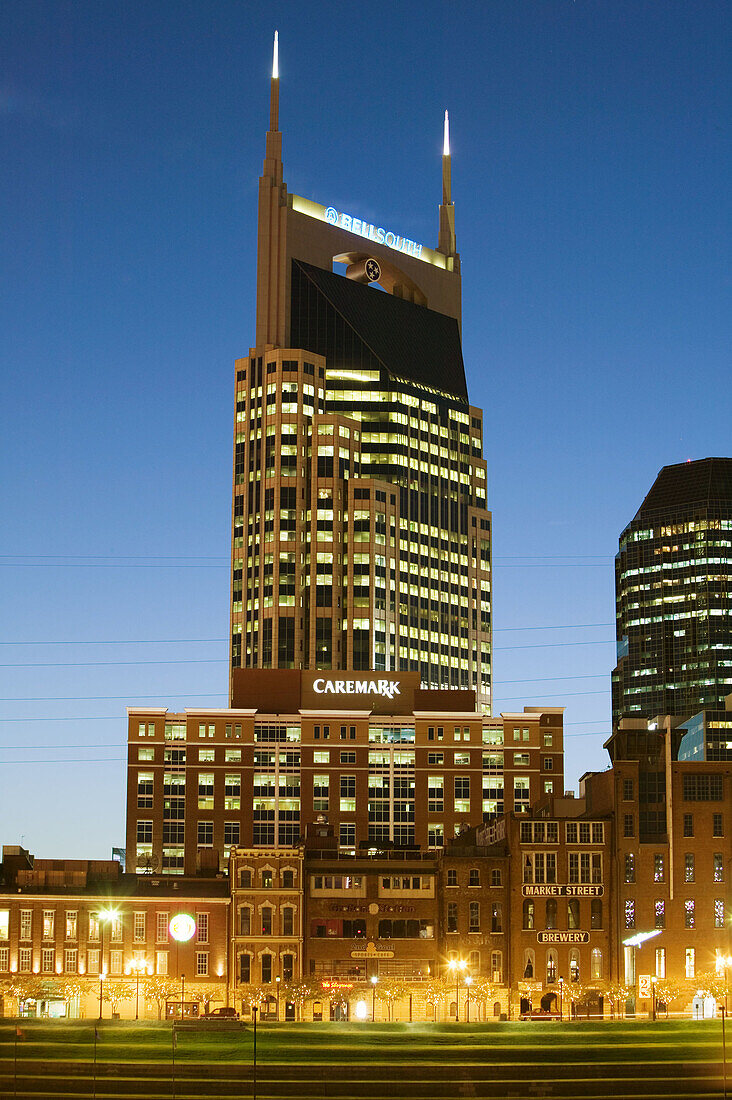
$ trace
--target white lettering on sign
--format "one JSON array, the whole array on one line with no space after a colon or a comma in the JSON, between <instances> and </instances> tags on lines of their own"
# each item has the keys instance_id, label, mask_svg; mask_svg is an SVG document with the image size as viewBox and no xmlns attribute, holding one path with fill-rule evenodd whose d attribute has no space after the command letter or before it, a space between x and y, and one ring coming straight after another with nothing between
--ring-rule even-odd
<instances>
[{"instance_id":1,"label":"white lettering on sign","mask_svg":"<svg viewBox=\"0 0 732 1100\"><path fill-rule=\"evenodd\" d=\"M391 699L396 695L401 695L399 682L387 679L371 680L334 680L319 678L313 681L313 689L316 694L328 694L341 695L358 694L379 695Z\"/></svg>"},{"instance_id":2,"label":"white lettering on sign","mask_svg":"<svg viewBox=\"0 0 732 1100\"><path fill-rule=\"evenodd\" d=\"M403 236L398 235L344 212L338 212L334 207L327 207L325 211L325 219L328 223L364 237L378 244L384 244L395 250L421 259L423 246Z\"/></svg>"}]
</instances>

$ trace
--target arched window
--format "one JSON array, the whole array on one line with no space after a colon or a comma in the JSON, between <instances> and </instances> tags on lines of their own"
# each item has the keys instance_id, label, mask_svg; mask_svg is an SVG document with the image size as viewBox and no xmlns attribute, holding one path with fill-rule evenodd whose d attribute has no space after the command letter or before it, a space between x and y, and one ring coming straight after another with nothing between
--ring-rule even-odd
<instances>
[{"instance_id":1,"label":"arched window","mask_svg":"<svg viewBox=\"0 0 732 1100\"><path fill-rule=\"evenodd\" d=\"M547 899L546 904L546 918L545 925L546 929L555 929L557 924L557 903L556 899Z\"/></svg>"},{"instance_id":2,"label":"arched window","mask_svg":"<svg viewBox=\"0 0 732 1100\"><path fill-rule=\"evenodd\" d=\"M501 1003L497 1001L493 1003L493 1017L500 1017L501 1011Z\"/></svg>"},{"instance_id":3,"label":"arched window","mask_svg":"<svg viewBox=\"0 0 732 1100\"><path fill-rule=\"evenodd\" d=\"M535 970L535 962L534 951L531 949L525 949L524 969L523 976L525 980L530 980L534 978Z\"/></svg>"},{"instance_id":4,"label":"arched window","mask_svg":"<svg viewBox=\"0 0 732 1100\"><path fill-rule=\"evenodd\" d=\"M594 980L599 980L603 978L603 958L602 951L598 948L593 948L591 955L591 978Z\"/></svg>"},{"instance_id":5,"label":"arched window","mask_svg":"<svg viewBox=\"0 0 732 1100\"><path fill-rule=\"evenodd\" d=\"M241 907L239 910L239 935L243 936L247 936L251 934L251 916L252 912L251 907Z\"/></svg>"},{"instance_id":6,"label":"arched window","mask_svg":"<svg viewBox=\"0 0 732 1100\"><path fill-rule=\"evenodd\" d=\"M294 908L287 906L282 908L282 934L285 936L292 936L294 933Z\"/></svg>"},{"instance_id":7,"label":"arched window","mask_svg":"<svg viewBox=\"0 0 732 1100\"><path fill-rule=\"evenodd\" d=\"M570 952L569 966L570 972L570 980L573 982L579 982L580 978L580 960L579 951L573 948Z\"/></svg>"},{"instance_id":8,"label":"arched window","mask_svg":"<svg viewBox=\"0 0 732 1100\"><path fill-rule=\"evenodd\" d=\"M261 935L272 935L272 923L273 909L269 906L263 906L261 909Z\"/></svg>"},{"instance_id":9,"label":"arched window","mask_svg":"<svg viewBox=\"0 0 732 1100\"><path fill-rule=\"evenodd\" d=\"M503 979L502 974L502 951L493 951L491 954L491 971L492 981L498 984L501 984Z\"/></svg>"},{"instance_id":10,"label":"arched window","mask_svg":"<svg viewBox=\"0 0 732 1100\"><path fill-rule=\"evenodd\" d=\"M548 950L546 957L546 980L547 984L555 983L557 979L557 958L555 950Z\"/></svg>"}]
</instances>

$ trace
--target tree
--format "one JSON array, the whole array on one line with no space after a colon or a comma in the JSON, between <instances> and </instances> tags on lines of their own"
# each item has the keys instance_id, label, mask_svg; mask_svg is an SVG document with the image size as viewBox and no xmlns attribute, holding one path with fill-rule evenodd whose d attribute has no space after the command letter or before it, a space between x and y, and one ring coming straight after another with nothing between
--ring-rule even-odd
<instances>
[{"instance_id":1,"label":"tree","mask_svg":"<svg viewBox=\"0 0 732 1100\"><path fill-rule=\"evenodd\" d=\"M619 982L607 981L598 984L598 988L604 997L610 1002L611 1008L611 1014L614 1019L617 1009L618 1015L622 1016L624 1008L628 998L630 990L625 986Z\"/></svg>"},{"instance_id":2,"label":"tree","mask_svg":"<svg viewBox=\"0 0 732 1100\"><path fill-rule=\"evenodd\" d=\"M119 1005L121 1001L126 1000L132 997L133 993L128 982L121 980L106 979L103 983L103 998L110 1002L112 1014L116 1014L119 1010Z\"/></svg>"},{"instance_id":3,"label":"tree","mask_svg":"<svg viewBox=\"0 0 732 1100\"><path fill-rule=\"evenodd\" d=\"M376 997L387 1004L388 1021L392 1020L394 1006L398 1002L408 997L413 990L412 984L400 978L389 978L387 977L377 983L376 988Z\"/></svg>"},{"instance_id":4,"label":"tree","mask_svg":"<svg viewBox=\"0 0 732 1100\"><path fill-rule=\"evenodd\" d=\"M695 994L698 990L705 996L712 996L718 1001L724 1002L726 991L726 985L724 973L719 974L714 971L708 971L700 974L694 979L689 981L687 985L687 990L691 985ZM692 990L688 991L692 994Z\"/></svg>"},{"instance_id":5,"label":"tree","mask_svg":"<svg viewBox=\"0 0 732 1100\"><path fill-rule=\"evenodd\" d=\"M437 1012L438 1008L443 1007L448 991L445 981L442 977L432 976L428 980L422 987L422 994L426 1003L432 1006L434 1018L437 1019ZM454 993L454 985L452 988Z\"/></svg>"},{"instance_id":6,"label":"tree","mask_svg":"<svg viewBox=\"0 0 732 1100\"><path fill-rule=\"evenodd\" d=\"M162 1011L166 1001L174 999L175 995L180 993L180 983L165 975L146 976L140 983L144 990L144 994L147 1001L151 1001L156 1004L158 1012L158 1020L162 1019Z\"/></svg>"},{"instance_id":7,"label":"tree","mask_svg":"<svg viewBox=\"0 0 732 1100\"><path fill-rule=\"evenodd\" d=\"M226 988L223 984L207 983L197 983L187 986L186 993L190 1000L195 1001L204 1005L204 1012L208 1012L210 1003L213 1001L225 1000Z\"/></svg>"}]
</instances>

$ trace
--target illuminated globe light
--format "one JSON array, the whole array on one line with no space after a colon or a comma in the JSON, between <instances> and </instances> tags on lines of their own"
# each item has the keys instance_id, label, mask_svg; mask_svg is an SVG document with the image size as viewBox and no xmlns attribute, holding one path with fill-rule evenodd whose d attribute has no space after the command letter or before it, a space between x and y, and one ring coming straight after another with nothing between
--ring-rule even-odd
<instances>
[{"instance_id":1,"label":"illuminated globe light","mask_svg":"<svg viewBox=\"0 0 732 1100\"><path fill-rule=\"evenodd\" d=\"M355 1006L355 1014L357 1019L362 1020L366 1019L368 1015L368 1007L365 1001L359 1000Z\"/></svg>"},{"instance_id":2,"label":"illuminated globe light","mask_svg":"<svg viewBox=\"0 0 732 1100\"><path fill-rule=\"evenodd\" d=\"M196 925L195 921L190 915L181 913L174 916L169 923L169 932L173 939L179 942L186 942L192 939L196 931Z\"/></svg>"}]
</instances>

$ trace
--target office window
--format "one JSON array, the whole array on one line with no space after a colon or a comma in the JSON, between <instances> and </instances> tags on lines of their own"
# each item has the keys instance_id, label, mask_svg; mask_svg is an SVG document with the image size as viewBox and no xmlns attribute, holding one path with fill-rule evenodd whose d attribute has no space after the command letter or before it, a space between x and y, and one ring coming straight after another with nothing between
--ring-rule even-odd
<instances>
[{"instance_id":1,"label":"office window","mask_svg":"<svg viewBox=\"0 0 732 1100\"><path fill-rule=\"evenodd\" d=\"M20 940L32 939L32 910L20 910Z\"/></svg>"},{"instance_id":2,"label":"office window","mask_svg":"<svg viewBox=\"0 0 732 1100\"><path fill-rule=\"evenodd\" d=\"M118 949L110 950L110 973L115 976L120 976L123 972L123 951Z\"/></svg>"},{"instance_id":3,"label":"office window","mask_svg":"<svg viewBox=\"0 0 732 1100\"><path fill-rule=\"evenodd\" d=\"M340 775L340 808L341 812L355 812L356 780L355 775Z\"/></svg>"},{"instance_id":4,"label":"office window","mask_svg":"<svg viewBox=\"0 0 732 1100\"><path fill-rule=\"evenodd\" d=\"M210 810L214 808L214 774L205 772L207 773L198 773L198 809L206 810Z\"/></svg>"},{"instance_id":5,"label":"office window","mask_svg":"<svg viewBox=\"0 0 732 1100\"><path fill-rule=\"evenodd\" d=\"M99 949L96 948L87 950L87 973L91 975L96 975L99 973L100 959L100 953Z\"/></svg>"},{"instance_id":6,"label":"office window","mask_svg":"<svg viewBox=\"0 0 732 1100\"><path fill-rule=\"evenodd\" d=\"M535 904L533 900L528 899L524 899L523 904L523 930L534 930L535 908Z\"/></svg>"},{"instance_id":7,"label":"office window","mask_svg":"<svg viewBox=\"0 0 732 1100\"><path fill-rule=\"evenodd\" d=\"M458 908L457 903L450 902L447 906L447 933L458 932Z\"/></svg>"},{"instance_id":8,"label":"office window","mask_svg":"<svg viewBox=\"0 0 732 1100\"><path fill-rule=\"evenodd\" d=\"M716 883L724 881L724 874L723 857L722 853L714 853L713 858L713 881Z\"/></svg>"},{"instance_id":9,"label":"office window","mask_svg":"<svg viewBox=\"0 0 732 1100\"><path fill-rule=\"evenodd\" d=\"M714 900L714 924L715 928L725 928L725 922L724 899L719 898Z\"/></svg>"},{"instance_id":10,"label":"office window","mask_svg":"<svg viewBox=\"0 0 732 1100\"><path fill-rule=\"evenodd\" d=\"M197 933L196 937L198 943L205 944L209 942L209 916L208 912L197 912L196 917Z\"/></svg>"},{"instance_id":11,"label":"office window","mask_svg":"<svg viewBox=\"0 0 732 1100\"><path fill-rule=\"evenodd\" d=\"M9 948L5 947L0 947L0 972L7 972L9 969Z\"/></svg>"},{"instance_id":12,"label":"office window","mask_svg":"<svg viewBox=\"0 0 732 1100\"><path fill-rule=\"evenodd\" d=\"M713 813L713 824L712 833L713 837L721 837L724 835L723 824L723 813Z\"/></svg>"},{"instance_id":13,"label":"office window","mask_svg":"<svg viewBox=\"0 0 732 1100\"><path fill-rule=\"evenodd\" d=\"M625 920L625 929L631 929L635 928L635 903L634 899L626 899L624 904Z\"/></svg>"},{"instance_id":14,"label":"office window","mask_svg":"<svg viewBox=\"0 0 732 1100\"><path fill-rule=\"evenodd\" d=\"M77 932L78 914L76 910L71 911L66 911L65 915L66 919L65 938L68 940L75 940L77 937Z\"/></svg>"},{"instance_id":15,"label":"office window","mask_svg":"<svg viewBox=\"0 0 732 1100\"><path fill-rule=\"evenodd\" d=\"M356 827L355 823L341 822L339 826L339 847L342 849L348 849L355 850L356 840Z\"/></svg>"},{"instance_id":16,"label":"office window","mask_svg":"<svg viewBox=\"0 0 732 1100\"><path fill-rule=\"evenodd\" d=\"M661 979L666 977L666 967L665 948L657 948L655 954L655 967L656 977Z\"/></svg>"},{"instance_id":17,"label":"office window","mask_svg":"<svg viewBox=\"0 0 732 1100\"><path fill-rule=\"evenodd\" d=\"M656 899L654 904L655 922L655 929L661 929L665 928L665 901L662 899Z\"/></svg>"},{"instance_id":18,"label":"office window","mask_svg":"<svg viewBox=\"0 0 732 1100\"><path fill-rule=\"evenodd\" d=\"M330 757L330 750L315 750L313 753L313 764L328 764Z\"/></svg>"},{"instance_id":19,"label":"office window","mask_svg":"<svg viewBox=\"0 0 732 1100\"><path fill-rule=\"evenodd\" d=\"M158 950L156 953L156 974L160 976L166 976L168 973L168 950Z\"/></svg>"},{"instance_id":20,"label":"office window","mask_svg":"<svg viewBox=\"0 0 732 1100\"><path fill-rule=\"evenodd\" d=\"M282 936L290 936L294 935L294 908L290 906L287 906L282 909Z\"/></svg>"},{"instance_id":21,"label":"office window","mask_svg":"<svg viewBox=\"0 0 732 1100\"><path fill-rule=\"evenodd\" d=\"M491 932L496 933L503 931L502 924L502 904L493 902L491 906ZM476 904L478 903L471 903L471 906Z\"/></svg>"},{"instance_id":22,"label":"office window","mask_svg":"<svg viewBox=\"0 0 732 1100\"><path fill-rule=\"evenodd\" d=\"M442 776L428 776L428 812L443 812L444 808L444 780Z\"/></svg>"},{"instance_id":23,"label":"office window","mask_svg":"<svg viewBox=\"0 0 732 1100\"><path fill-rule=\"evenodd\" d=\"M695 899L686 899L684 903L685 925L686 928L690 929L695 927Z\"/></svg>"},{"instance_id":24,"label":"office window","mask_svg":"<svg viewBox=\"0 0 732 1100\"><path fill-rule=\"evenodd\" d=\"M683 818L683 836L686 838L690 838L694 836L694 819L692 813L684 813Z\"/></svg>"},{"instance_id":25,"label":"office window","mask_svg":"<svg viewBox=\"0 0 732 1100\"><path fill-rule=\"evenodd\" d=\"M656 853L654 856L654 883L665 882L665 863L663 854Z\"/></svg>"},{"instance_id":26,"label":"office window","mask_svg":"<svg viewBox=\"0 0 732 1100\"><path fill-rule=\"evenodd\" d=\"M261 958L261 980L263 984L269 984L272 980L272 956L269 954L264 954Z\"/></svg>"},{"instance_id":27,"label":"office window","mask_svg":"<svg viewBox=\"0 0 732 1100\"><path fill-rule=\"evenodd\" d=\"M52 974L55 970L55 952L54 948L43 947L41 954L41 969L43 974ZM87 952L88 966L87 968L90 973L96 973L90 969L89 957L91 952Z\"/></svg>"},{"instance_id":28,"label":"office window","mask_svg":"<svg viewBox=\"0 0 732 1100\"><path fill-rule=\"evenodd\" d=\"M18 952L19 970L22 973L30 973L32 968L32 949L30 948L21 947Z\"/></svg>"},{"instance_id":29,"label":"office window","mask_svg":"<svg viewBox=\"0 0 732 1100\"><path fill-rule=\"evenodd\" d=\"M493 868L491 871L491 887L500 887L502 884L502 875L501 870L497 868Z\"/></svg>"},{"instance_id":30,"label":"office window","mask_svg":"<svg viewBox=\"0 0 732 1100\"><path fill-rule=\"evenodd\" d=\"M247 889L251 889L252 885L252 873L251 869L246 868L244 869L240 869L238 873L238 882L239 888Z\"/></svg>"},{"instance_id":31,"label":"office window","mask_svg":"<svg viewBox=\"0 0 732 1100\"><path fill-rule=\"evenodd\" d=\"M55 910L43 910L43 926L42 931L44 939L54 939L55 917Z\"/></svg>"},{"instance_id":32,"label":"office window","mask_svg":"<svg viewBox=\"0 0 732 1100\"><path fill-rule=\"evenodd\" d=\"M578 899L570 899L567 903L567 925L568 929L573 930L579 929L580 925L580 904Z\"/></svg>"},{"instance_id":33,"label":"office window","mask_svg":"<svg viewBox=\"0 0 732 1100\"><path fill-rule=\"evenodd\" d=\"M684 868L684 881L687 883L693 883L695 880L695 857L693 853L685 853Z\"/></svg>"},{"instance_id":34,"label":"office window","mask_svg":"<svg viewBox=\"0 0 732 1100\"><path fill-rule=\"evenodd\" d=\"M603 904L601 899L591 899L591 929L595 930L602 929L603 925Z\"/></svg>"},{"instance_id":35,"label":"office window","mask_svg":"<svg viewBox=\"0 0 732 1100\"><path fill-rule=\"evenodd\" d=\"M156 943L163 943L168 941L168 935L169 915L167 911L165 912L158 911L156 914Z\"/></svg>"},{"instance_id":36,"label":"office window","mask_svg":"<svg viewBox=\"0 0 732 1100\"><path fill-rule=\"evenodd\" d=\"M269 906L264 906L261 910L261 934L266 935L272 935L273 908Z\"/></svg>"},{"instance_id":37,"label":"office window","mask_svg":"<svg viewBox=\"0 0 732 1100\"><path fill-rule=\"evenodd\" d=\"M214 826L212 821L199 821L197 831L197 842L199 847L213 847Z\"/></svg>"},{"instance_id":38,"label":"office window","mask_svg":"<svg viewBox=\"0 0 732 1100\"><path fill-rule=\"evenodd\" d=\"M624 861L625 872L624 879L626 883L635 883L635 864L634 853L629 852L625 854Z\"/></svg>"},{"instance_id":39,"label":"office window","mask_svg":"<svg viewBox=\"0 0 732 1100\"><path fill-rule=\"evenodd\" d=\"M545 926L547 930L557 929L557 899L547 899L545 911Z\"/></svg>"},{"instance_id":40,"label":"office window","mask_svg":"<svg viewBox=\"0 0 732 1100\"><path fill-rule=\"evenodd\" d=\"M133 920L133 941L136 943L144 943L146 938L146 913L138 911L134 913Z\"/></svg>"},{"instance_id":41,"label":"office window","mask_svg":"<svg viewBox=\"0 0 732 1100\"><path fill-rule=\"evenodd\" d=\"M444 827L442 823L428 822L428 847L431 849L444 847Z\"/></svg>"},{"instance_id":42,"label":"office window","mask_svg":"<svg viewBox=\"0 0 732 1100\"><path fill-rule=\"evenodd\" d=\"M285 889L294 889L294 871L289 869L282 870L282 887Z\"/></svg>"},{"instance_id":43,"label":"office window","mask_svg":"<svg viewBox=\"0 0 732 1100\"><path fill-rule=\"evenodd\" d=\"M633 801L634 795L634 783L632 778L623 780L623 801Z\"/></svg>"},{"instance_id":44,"label":"office window","mask_svg":"<svg viewBox=\"0 0 732 1100\"><path fill-rule=\"evenodd\" d=\"M356 755L355 751L342 751L340 754L340 764L356 764Z\"/></svg>"},{"instance_id":45,"label":"office window","mask_svg":"<svg viewBox=\"0 0 732 1100\"><path fill-rule=\"evenodd\" d=\"M469 903L469 932L480 932L480 904L474 900Z\"/></svg>"},{"instance_id":46,"label":"office window","mask_svg":"<svg viewBox=\"0 0 732 1100\"><path fill-rule=\"evenodd\" d=\"M289 953L282 954L282 978L285 983L292 982L294 974L294 956Z\"/></svg>"},{"instance_id":47,"label":"office window","mask_svg":"<svg viewBox=\"0 0 732 1100\"><path fill-rule=\"evenodd\" d=\"M88 941L93 942L99 941L100 937L100 923L98 915L94 914L90 914L88 920Z\"/></svg>"},{"instance_id":48,"label":"office window","mask_svg":"<svg viewBox=\"0 0 732 1100\"><path fill-rule=\"evenodd\" d=\"M480 870L476 868L471 868L469 871L469 887L480 887Z\"/></svg>"},{"instance_id":49,"label":"office window","mask_svg":"<svg viewBox=\"0 0 732 1100\"><path fill-rule=\"evenodd\" d=\"M447 869L447 887L455 887L458 885L457 876L457 870L453 868Z\"/></svg>"},{"instance_id":50,"label":"office window","mask_svg":"<svg viewBox=\"0 0 732 1100\"><path fill-rule=\"evenodd\" d=\"M209 952L196 952L196 973L197 977L203 977L208 976L208 968Z\"/></svg>"},{"instance_id":51,"label":"office window","mask_svg":"<svg viewBox=\"0 0 732 1100\"><path fill-rule=\"evenodd\" d=\"M624 837L629 838L635 836L634 819L634 814L623 814L623 823Z\"/></svg>"},{"instance_id":52,"label":"office window","mask_svg":"<svg viewBox=\"0 0 732 1100\"><path fill-rule=\"evenodd\" d=\"M239 982L243 984L248 984L251 980L251 956L245 954L239 955Z\"/></svg>"},{"instance_id":53,"label":"office window","mask_svg":"<svg viewBox=\"0 0 732 1100\"><path fill-rule=\"evenodd\" d=\"M224 822L224 843L225 847L238 846L240 842L240 823L235 821L236 822Z\"/></svg>"},{"instance_id":54,"label":"office window","mask_svg":"<svg viewBox=\"0 0 732 1100\"><path fill-rule=\"evenodd\" d=\"M685 976L688 978L695 978L695 949L692 947L685 949Z\"/></svg>"},{"instance_id":55,"label":"office window","mask_svg":"<svg viewBox=\"0 0 732 1100\"><path fill-rule=\"evenodd\" d=\"M683 779L683 801L722 801L723 795L723 784L722 775L718 773L709 773L705 774L684 774Z\"/></svg>"},{"instance_id":56,"label":"office window","mask_svg":"<svg viewBox=\"0 0 732 1100\"><path fill-rule=\"evenodd\" d=\"M596 980L601 980L603 977L603 960L602 951L598 948L593 948L591 954L591 979Z\"/></svg>"}]
</instances>

